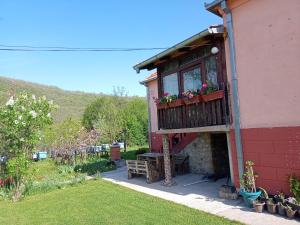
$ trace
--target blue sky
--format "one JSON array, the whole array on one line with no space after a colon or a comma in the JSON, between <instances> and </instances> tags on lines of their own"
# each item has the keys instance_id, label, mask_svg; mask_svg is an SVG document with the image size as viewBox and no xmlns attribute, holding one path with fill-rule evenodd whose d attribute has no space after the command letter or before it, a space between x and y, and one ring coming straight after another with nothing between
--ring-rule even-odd
<instances>
[{"instance_id":1,"label":"blue sky","mask_svg":"<svg viewBox=\"0 0 300 225\"><path fill-rule=\"evenodd\" d=\"M127 1L117 0L104 1L100 0L28 0L24 1L16 0L0 0L0 27L1 31L0 40L1 45L63 46L72 47L97 47L101 48L118 47L130 48L141 47L169 47L201 31L212 24L221 24L221 19L204 10L204 0L192 0L188 1L180 0L131 0ZM137 83L152 72L146 71L136 74L132 66L154 55L160 51L128 52L10 52L0 51L0 76L10 77L43 84L52 85L68 90L76 90L88 92L95 92L112 93L113 86L124 86L131 95L145 96L145 88Z\"/></svg>"}]
</instances>

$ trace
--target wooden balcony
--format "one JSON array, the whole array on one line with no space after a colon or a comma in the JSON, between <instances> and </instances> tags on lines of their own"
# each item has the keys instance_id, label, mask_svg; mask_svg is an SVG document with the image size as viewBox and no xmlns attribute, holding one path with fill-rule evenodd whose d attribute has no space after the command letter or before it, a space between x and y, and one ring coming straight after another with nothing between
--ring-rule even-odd
<instances>
[{"instance_id":1,"label":"wooden balcony","mask_svg":"<svg viewBox=\"0 0 300 225\"><path fill-rule=\"evenodd\" d=\"M223 96L224 97L207 101L203 101L203 100L191 102L187 104L183 102L176 105L174 104L170 104L165 107L158 107L157 114L158 112L158 127L160 130L171 129L177 129L190 128L203 127L224 125L228 125L230 119L229 114L228 97L228 93L227 88L223 88Z\"/></svg>"}]
</instances>

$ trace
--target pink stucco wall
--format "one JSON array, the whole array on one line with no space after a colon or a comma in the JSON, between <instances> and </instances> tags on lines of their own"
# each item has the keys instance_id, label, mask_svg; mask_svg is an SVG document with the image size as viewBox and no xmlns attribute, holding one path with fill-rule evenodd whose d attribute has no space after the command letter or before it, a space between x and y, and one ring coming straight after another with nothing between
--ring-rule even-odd
<instances>
[{"instance_id":1,"label":"pink stucco wall","mask_svg":"<svg viewBox=\"0 0 300 225\"><path fill-rule=\"evenodd\" d=\"M153 99L153 97L157 98L158 96L158 91L157 80L152 80L147 83L148 87L149 94L149 98L148 102L150 111L151 131L151 132L155 132L158 130L157 115L157 108L155 103Z\"/></svg>"},{"instance_id":2,"label":"pink stucco wall","mask_svg":"<svg viewBox=\"0 0 300 225\"><path fill-rule=\"evenodd\" d=\"M280 0L237 0L231 2L233 21L236 52L236 58L238 82L240 111L241 117L241 128L247 128L300 126L300 120L300 24L300 0L294 0L284 1ZM229 82L230 80L230 69L228 43L226 43L227 63Z\"/></svg>"}]
</instances>

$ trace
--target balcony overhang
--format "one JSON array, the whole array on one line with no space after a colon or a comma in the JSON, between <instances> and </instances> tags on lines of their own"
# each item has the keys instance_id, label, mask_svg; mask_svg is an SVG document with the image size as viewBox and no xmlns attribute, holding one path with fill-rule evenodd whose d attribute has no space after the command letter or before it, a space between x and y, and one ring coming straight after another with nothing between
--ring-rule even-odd
<instances>
[{"instance_id":1,"label":"balcony overhang","mask_svg":"<svg viewBox=\"0 0 300 225\"><path fill-rule=\"evenodd\" d=\"M224 32L224 28L221 24L216 26L212 26L189 38L160 53L138 64L133 67L136 71L138 73L142 70L144 69L151 70L157 67L157 65L158 65L178 56L183 54L186 52L198 47L203 46L209 44L209 37L213 36L214 37L223 36Z\"/></svg>"},{"instance_id":2,"label":"balcony overhang","mask_svg":"<svg viewBox=\"0 0 300 225\"><path fill-rule=\"evenodd\" d=\"M191 128L173 129L161 129L156 132L156 134L166 134L183 133L220 133L228 132L230 131L230 127L227 125L219 125L217 126L213 126L199 127Z\"/></svg>"}]
</instances>

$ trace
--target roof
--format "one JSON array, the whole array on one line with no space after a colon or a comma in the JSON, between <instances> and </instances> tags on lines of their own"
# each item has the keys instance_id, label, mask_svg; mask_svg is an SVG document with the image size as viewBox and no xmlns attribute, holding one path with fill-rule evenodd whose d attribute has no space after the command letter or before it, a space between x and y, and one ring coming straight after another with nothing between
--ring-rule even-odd
<instances>
[{"instance_id":1,"label":"roof","mask_svg":"<svg viewBox=\"0 0 300 225\"><path fill-rule=\"evenodd\" d=\"M144 80L139 83L143 85L144 85L151 81L158 79L157 78L157 72L154 73L149 76Z\"/></svg>"},{"instance_id":2,"label":"roof","mask_svg":"<svg viewBox=\"0 0 300 225\"><path fill-rule=\"evenodd\" d=\"M217 6L219 6L223 0L215 0L210 3L204 3L206 10L208 10L210 12L215 14L216 15L221 16L217 9Z\"/></svg>"},{"instance_id":3,"label":"roof","mask_svg":"<svg viewBox=\"0 0 300 225\"><path fill-rule=\"evenodd\" d=\"M191 37L158 54L134 66L133 68L139 73L139 71L143 69L147 69L150 70L155 68L155 63L162 62L168 59L169 56L176 53L181 53L185 51L187 51L193 48L201 46L201 40L204 40L206 37L211 36L223 35L224 31L224 27L222 25L218 25L216 26L210 26L210 27ZM203 42L202 45L204 45Z\"/></svg>"}]
</instances>

